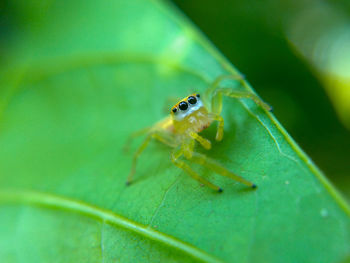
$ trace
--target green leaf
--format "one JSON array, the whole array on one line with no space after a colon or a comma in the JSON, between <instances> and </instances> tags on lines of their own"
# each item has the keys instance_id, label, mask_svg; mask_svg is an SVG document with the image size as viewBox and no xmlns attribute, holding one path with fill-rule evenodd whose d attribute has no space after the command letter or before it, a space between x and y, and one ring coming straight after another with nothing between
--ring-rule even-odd
<instances>
[{"instance_id":1,"label":"green leaf","mask_svg":"<svg viewBox=\"0 0 350 263\"><path fill-rule=\"evenodd\" d=\"M137 168L136 181L130 188L124 185L130 169L132 154L123 152L123 146L131 133L154 123L166 115L172 98L181 98L194 91L203 92L220 76L233 75L238 73L186 19L171 6L164 2L143 0L115 1L51 1L36 3L19 2L17 8L23 16L16 27L1 65L0 184L0 262L271 262L339 262L347 260L350 254L350 210L348 206L272 115L262 110L249 100L224 99L225 136L222 142L213 144L213 149L205 153L228 168L260 186L255 191L196 166L196 170L226 190L221 195L200 185L170 163L170 149L158 143L152 143L142 156ZM220 85L240 89L246 89L233 80L223 80ZM216 132L212 126L202 134L213 141ZM129 148L135 150L140 139Z\"/></svg>"}]
</instances>

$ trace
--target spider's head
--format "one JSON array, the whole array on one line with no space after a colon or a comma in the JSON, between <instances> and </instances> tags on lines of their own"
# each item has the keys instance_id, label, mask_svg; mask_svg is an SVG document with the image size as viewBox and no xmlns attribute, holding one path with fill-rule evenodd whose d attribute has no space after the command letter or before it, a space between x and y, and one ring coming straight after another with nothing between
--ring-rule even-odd
<instances>
[{"instance_id":1,"label":"spider's head","mask_svg":"<svg viewBox=\"0 0 350 263\"><path fill-rule=\"evenodd\" d=\"M177 121L181 121L187 117L198 111L199 109L203 107L203 104L200 98L200 94L193 94L183 99L171 108L171 115L173 119Z\"/></svg>"}]
</instances>

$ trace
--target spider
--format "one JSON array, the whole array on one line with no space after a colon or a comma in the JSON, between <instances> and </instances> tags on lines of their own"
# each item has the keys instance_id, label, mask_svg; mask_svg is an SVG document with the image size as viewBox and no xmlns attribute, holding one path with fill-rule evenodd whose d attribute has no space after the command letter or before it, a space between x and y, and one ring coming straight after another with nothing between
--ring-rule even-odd
<instances>
[{"instance_id":1,"label":"spider","mask_svg":"<svg viewBox=\"0 0 350 263\"><path fill-rule=\"evenodd\" d=\"M146 133L147 135L143 142L134 154L130 173L127 179L126 185L131 184L135 173L137 160L152 139L157 140L173 149L171 156L171 160L174 165L181 169L191 177L201 183L218 192L223 192L222 188L212 183L201 176L190 167L186 160L201 165L206 168L209 169L222 176L228 177L252 188L257 188L255 184L233 173L212 159L203 154L199 153L194 150L196 142L207 150L211 149L211 142L207 139L198 134L210 126L214 121L218 122L216 135L215 139L220 142L223 138L224 130L224 120L221 115L222 107L222 100L223 96L239 99L246 98L252 100L266 110L270 111L271 107L250 91L241 91L230 88L224 88L218 87L219 80L207 90L203 97L197 93L189 95L174 105L170 111L170 115L152 126L134 134L130 137L135 137L140 135ZM228 78L243 81L243 77L228 76Z\"/></svg>"}]
</instances>

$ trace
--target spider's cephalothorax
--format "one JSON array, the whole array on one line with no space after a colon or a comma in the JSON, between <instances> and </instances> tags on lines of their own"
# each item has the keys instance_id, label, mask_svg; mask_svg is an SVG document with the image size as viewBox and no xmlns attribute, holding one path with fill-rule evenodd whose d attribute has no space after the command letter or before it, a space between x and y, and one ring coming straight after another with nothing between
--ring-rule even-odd
<instances>
[{"instance_id":1,"label":"spider's cephalothorax","mask_svg":"<svg viewBox=\"0 0 350 263\"><path fill-rule=\"evenodd\" d=\"M211 100L210 105L203 103L199 94L192 94L181 100L171 108L170 115L153 126L135 134L136 135L147 133L147 137L134 155L132 168L127 181L127 185L132 182L137 160L140 155L147 146L151 139L155 139L173 148L171 159L174 164L188 174L189 176L203 184L221 193L223 189L213 184L201 176L190 167L181 157L184 157L189 162L196 163L214 171L219 174L230 178L255 189L256 185L233 173L208 157L195 151L195 143L197 142L208 151L211 147L211 142L207 139L198 134L207 127L214 121L218 122L215 140L221 141L223 137L224 125L224 121L221 115L222 103L222 97L225 96L239 99L244 98L251 99L266 110L270 110L270 107L254 94L249 91L240 91L229 88L223 88L217 87L220 81L215 81L216 84L205 93ZM229 76L228 79L233 79L242 82L242 77ZM225 79L220 76L220 80Z\"/></svg>"},{"instance_id":2,"label":"spider's cephalothorax","mask_svg":"<svg viewBox=\"0 0 350 263\"><path fill-rule=\"evenodd\" d=\"M188 134L192 132L198 133L206 128L210 125L212 121L209 116L209 112L204 105L200 97L200 94L192 94L182 100L172 107L171 112L172 121L173 121L174 132L180 134Z\"/></svg>"}]
</instances>

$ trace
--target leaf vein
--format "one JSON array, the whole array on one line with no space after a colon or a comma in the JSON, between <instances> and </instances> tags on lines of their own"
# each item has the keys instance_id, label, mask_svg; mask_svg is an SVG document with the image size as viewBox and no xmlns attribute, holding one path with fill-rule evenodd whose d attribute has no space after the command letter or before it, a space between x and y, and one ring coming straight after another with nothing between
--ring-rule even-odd
<instances>
[{"instance_id":1,"label":"leaf vein","mask_svg":"<svg viewBox=\"0 0 350 263\"><path fill-rule=\"evenodd\" d=\"M162 207L166 199L168 194L170 191L176 184L179 180L180 176L177 176L177 177L174 181L168 188L163 195L163 196L161 201L155 210L154 214L153 214L149 223L148 226L150 229L152 226L152 224L161 207Z\"/></svg>"},{"instance_id":2,"label":"leaf vein","mask_svg":"<svg viewBox=\"0 0 350 263\"><path fill-rule=\"evenodd\" d=\"M0 203L27 204L25 205L39 206L54 209L60 209L84 215L95 219L130 231L157 242L161 244L184 253L200 262L222 262L222 261L192 245L167 234L154 230L117 214L109 210L104 209L79 201L59 196L34 191L2 190L0 190Z\"/></svg>"}]
</instances>

